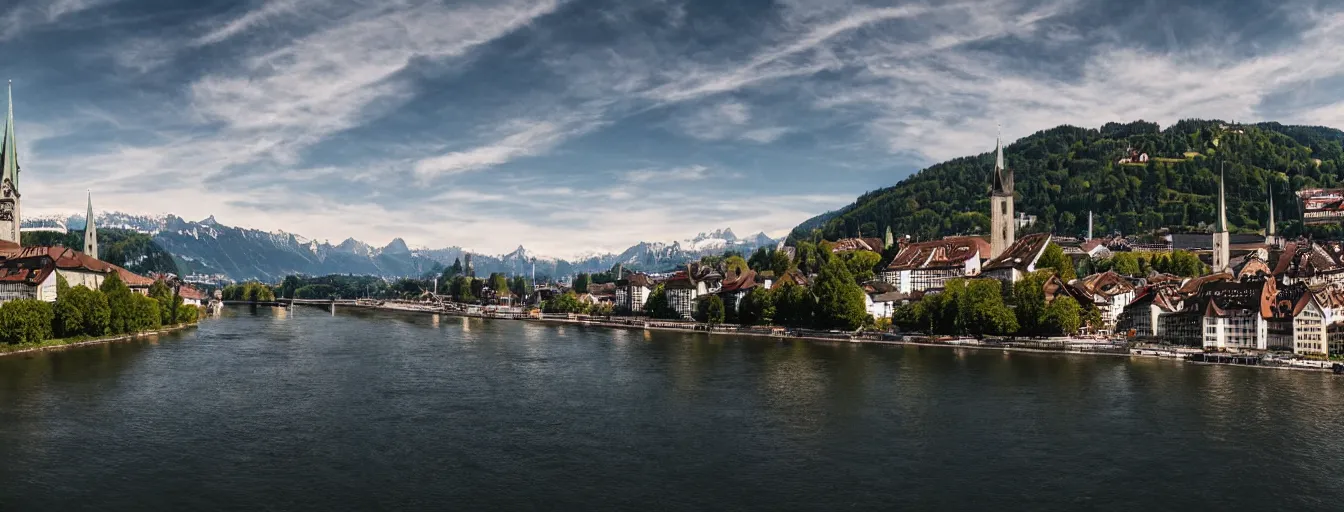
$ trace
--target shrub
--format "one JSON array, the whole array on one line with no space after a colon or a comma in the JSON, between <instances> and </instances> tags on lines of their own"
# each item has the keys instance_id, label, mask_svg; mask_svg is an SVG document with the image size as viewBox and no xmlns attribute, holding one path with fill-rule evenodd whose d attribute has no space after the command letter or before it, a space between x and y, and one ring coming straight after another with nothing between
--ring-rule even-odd
<instances>
[{"instance_id":1,"label":"shrub","mask_svg":"<svg viewBox=\"0 0 1344 512\"><path fill-rule=\"evenodd\" d=\"M0 342L14 344L39 342L51 337L54 314L51 305L45 302L31 299L9 301L0 306Z\"/></svg>"},{"instance_id":2,"label":"shrub","mask_svg":"<svg viewBox=\"0 0 1344 512\"><path fill-rule=\"evenodd\" d=\"M55 335L62 337L70 337L83 335L92 336L101 336L108 333L110 322L110 307L106 296L98 290L93 290L81 285L66 289L65 293L59 293L54 308L54 320L53 324Z\"/></svg>"}]
</instances>

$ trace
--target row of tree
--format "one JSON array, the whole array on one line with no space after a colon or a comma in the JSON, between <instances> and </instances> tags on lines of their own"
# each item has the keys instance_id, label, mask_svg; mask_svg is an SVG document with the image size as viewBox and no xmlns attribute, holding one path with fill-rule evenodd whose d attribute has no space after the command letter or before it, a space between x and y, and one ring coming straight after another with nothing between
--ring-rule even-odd
<instances>
[{"instance_id":1,"label":"row of tree","mask_svg":"<svg viewBox=\"0 0 1344 512\"><path fill-rule=\"evenodd\" d=\"M925 296L922 300L907 304L897 309L893 315L893 324L904 330L943 335L966 336L996 335L1037 336L1066 335L1075 333L1084 325L1099 327L1102 321L1099 310L1090 305L1085 307L1073 298L1062 293L1048 302L1045 292L1046 283L1053 274L1053 270L1041 270L1027 275L1006 293L1000 280L986 278L949 280L942 292ZM1011 299L1012 307L1005 301L1005 297Z\"/></svg>"},{"instance_id":2,"label":"row of tree","mask_svg":"<svg viewBox=\"0 0 1344 512\"><path fill-rule=\"evenodd\" d=\"M134 293L115 273L110 273L97 290L82 286L70 287L63 277L58 276L56 301L52 303L30 299L9 301L0 306L0 343L32 343L54 338L92 337L143 332L158 329L162 326L196 322L199 315L198 308L184 304L182 298L162 281L154 283L147 296Z\"/></svg>"},{"instance_id":3,"label":"row of tree","mask_svg":"<svg viewBox=\"0 0 1344 512\"><path fill-rule=\"evenodd\" d=\"M272 287L262 283L254 281L241 283L227 286L221 291L222 299L226 301L267 302L272 302L276 300L276 291Z\"/></svg>"}]
</instances>

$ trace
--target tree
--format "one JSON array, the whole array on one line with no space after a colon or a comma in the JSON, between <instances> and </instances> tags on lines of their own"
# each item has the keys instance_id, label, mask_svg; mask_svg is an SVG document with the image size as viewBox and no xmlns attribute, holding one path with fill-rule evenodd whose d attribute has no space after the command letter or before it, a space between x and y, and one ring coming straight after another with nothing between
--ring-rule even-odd
<instances>
[{"instance_id":1,"label":"tree","mask_svg":"<svg viewBox=\"0 0 1344 512\"><path fill-rule=\"evenodd\" d=\"M136 311L133 299L134 294L120 278L118 272L110 272L105 278L99 289L106 296L110 310L109 325L109 334L120 334L133 333L138 322L135 318Z\"/></svg>"},{"instance_id":2,"label":"tree","mask_svg":"<svg viewBox=\"0 0 1344 512\"><path fill-rule=\"evenodd\" d=\"M532 292L532 289L526 278L522 276L515 276L509 280L509 287L510 291L520 298L525 298L530 296Z\"/></svg>"},{"instance_id":3,"label":"tree","mask_svg":"<svg viewBox=\"0 0 1344 512\"><path fill-rule=\"evenodd\" d=\"M759 273L771 269L771 251L765 247L760 247L754 251L747 261L749 268Z\"/></svg>"},{"instance_id":4,"label":"tree","mask_svg":"<svg viewBox=\"0 0 1344 512\"><path fill-rule=\"evenodd\" d=\"M666 296L664 285L658 283L652 291L644 306L645 312L650 318L659 319L680 319L681 315L676 310L672 308Z\"/></svg>"},{"instance_id":5,"label":"tree","mask_svg":"<svg viewBox=\"0 0 1344 512\"><path fill-rule=\"evenodd\" d=\"M492 273L489 278L489 287L501 296L506 295L510 292L508 278L502 273Z\"/></svg>"},{"instance_id":6,"label":"tree","mask_svg":"<svg viewBox=\"0 0 1344 512\"><path fill-rule=\"evenodd\" d=\"M449 293L455 301L465 303L472 303L476 301L476 296L472 290L472 280L467 277L462 275L458 275L453 280L449 288Z\"/></svg>"},{"instance_id":7,"label":"tree","mask_svg":"<svg viewBox=\"0 0 1344 512\"><path fill-rule=\"evenodd\" d=\"M1113 255L1110 262L1111 270L1119 274L1126 276L1137 276L1142 274L1143 270L1138 257L1134 254L1130 252L1118 252Z\"/></svg>"},{"instance_id":8,"label":"tree","mask_svg":"<svg viewBox=\"0 0 1344 512\"><path fill-rule=\"evenodd\" d=\"M770 255L769 269L777 278L783 275L793 268L793 262L785 251L779 250L775 250Z\"/></svg>"},{"instance_id":9,"label":"tree","mask_svg":"<svg viewBox=\"0 0 1344 512\"><path fill-rule=\"evenodd\" d=\"M1000 281L993 279L972 279L970 280L957 280L964 282L958 312L961 318L960 324L966 332L976 335L1007 335L1018 331L1018 323L1013 312L1004 304Z\"/></svg>"},{"instance_id":10,"label":"tree","mask_svg":"<svg viewBox=\"0 0 1344 512\"><path fill-rule=\"evenodd\" d=\"M695 317L697 321L710 324L711 326L721 324L724 322L726 316L724 301L717 295L709 295L697 301Z\"/></svg>"},{"instance_id":11,"label":"tree","mask_svg":"<svg viewBox=\"0 0 1344 512\"><path fill-rule=\"evenodd\" d=\"M577 293L587 293L589 285L592 281L588 273L579 273L574 279L572 289Z\"/></svg>"},{"instance_id":12,"label":"tree","mask_svg":"<svg viewBox=\"0 0 1344 512\"><path fill-rule=\"evenodd\" d=\"M725 257L722 264L725 274L740 274L750 268L747 261L739 255L734 254L730 256Z\"/></svg>"},{"instance_id":13,"label":"tree","mask_svg":"<svg viewBox=\"0 0 1344 512\"><path fill-rule=\"evenodd\" d=\"M1077 275L1071 258L1064 254L1062 248L1053 242L1047 245L1036 265L1036 269L1053 269L1060 278L1066 282L1076 279Z\"/></svg>"},{"instance_id":14,"label":"tree","mask_svg":"<svg viewBox=\"0 0 1344 512\"><path fill-rule=\"evenodd\" d=\"M102 292L80 285L69 289L63 294L58 294L54 309L54 320L53 325L56 336L64 337L87 336L102 336L108 333L111 313L107 298Z\"/></svg>"},{"instance_id":15,"label":"tree","mask_svg":"<svg viewBox=\"0 0 1344 512\"><path fill-rule=\"evenodd\" d=\"M170 325L175 323L175 317L176 309L174 303L174 293L163 279L157 279L151 286L149 290L149 297L159 302L160 322L163 325Z\"/></svg>"},{"instance_id":16,"label":"tree","mask_svg":"<svg viewBox=\"0 0 1344 512\"><path fill-rule=\"evenodd\" d=\"M279 295L285 298L295 298L294 293L299 288L304 285L298 277L299 276L291 275L285 277L280 287L282 291Z\"/></svg>"},{"instance_id":17,"label":"tree","mask_svg":"<svg viewBox=\"0 0 1344 512\"><path fill-rule=\"evenodd\" d=\"M1056 298L1045 308L1041 327L1054 334L1067 335L1077 332L1082 322L1082 308L1074 298L1066 296L1061 296Z\"/></svg>"},{"instance_id":18,"label":"tree","mask_svg":"<svg viewBox=\"0 0 1344 512\"><path fill-rule=\"evenodd\" d=\"M577 295L572 290L544 302L542 306L543 313L557 313L561 314L570 313L581 313L585 308L582 302L579 301Z\"/></svg>"},{"instance_id":19,"label":"tree","mask_svg":"<svg viewBox=\"0 0 1344 512\"><path fill-rule=\"evenodd\" d=\"M814 313L816 308L816 302L808 289L791 283L786 283L773 292L775 303L775 323L792 327L808 327L812 325Z\"/></svg>"},{"instance_id":20,"label":"tree","mask_svg":"<svg viewBox=\"0 0 1344 512\"><path fill-rule=\"evenodd\" d=\"M836 258L832 258L824 264L813 288L813 292L816 297L816 320L819 327L832 329L853 330L863 326L867 314L864 290L857 284L845 263Z\"/></svg>"},{"instance_id":21,"label":"tree","mask_svg":"<svg viewBox=\"0 0 1344 512\"><path fill-rule=\"evenodd\" d=\"M881 260L881 255L875 252L858 250L860 251L851 251L843 256L847 269L853 276L856 282L861 283L867 282L872 280L876 277L874 271Z\"/></svg>"},{"instance_id":22,"label":"tree","mask_svg":"<svg viewBox=\"0 0 1344 512\"><path fill-rule=\"evenodd\" d=\"M753 287L743 299L738 309L738 322L743 325L764 325L772 322L775 315L775 307L773 295L773 291L760 287Z\"/></svg>"},{"instance_id":23,"label":"tree","mask_svg":"<svg viewBox=\"0 0 1344 512\"><path fill-rule=\"evenodd\" d=\"M1039 335L1043 333L1042 322L1046 305L1044 289L1045 283L1051 277L1051 272L1047 270L1033 272L1026 275L1019 282L1014 285L1014 311L1019 328L1018 333L1026 335Z\"/></svg>"},{"instance_id":24,"label":"tree","mask_svg":"<svg viewBox=\"0 0 1344 512\"><path fill-rule=\"evenodd\" d=\"M45 302L32 299L20 299L6 302L0 305L0 343L18 344L25 343L34 343L51 338L54 313L51 305Z\"/></svg>"}]
</instances>

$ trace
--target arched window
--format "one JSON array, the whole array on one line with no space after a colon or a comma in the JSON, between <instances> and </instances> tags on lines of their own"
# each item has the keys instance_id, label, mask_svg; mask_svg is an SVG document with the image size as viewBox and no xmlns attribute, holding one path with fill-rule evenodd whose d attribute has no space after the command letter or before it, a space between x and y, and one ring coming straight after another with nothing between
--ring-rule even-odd
<instances>
[{"instance_id":1,"label":"arched window","mask_svg":"<svg viewBox=\"0 0 1344 512\"><path fill-rule=\"evenodd\" d=\"M1001 212L1004 216L1008 214L1007 209L1007 205L1009 204L1005 201L1001 203Z\"/></svg>"}]
</instances>

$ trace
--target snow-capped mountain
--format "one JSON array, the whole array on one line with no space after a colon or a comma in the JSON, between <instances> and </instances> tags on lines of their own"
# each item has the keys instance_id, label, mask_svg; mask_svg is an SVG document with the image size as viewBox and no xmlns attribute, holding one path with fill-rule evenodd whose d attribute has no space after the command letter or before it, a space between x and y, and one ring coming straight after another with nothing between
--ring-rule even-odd
<instances>
[{"instance_id":1,"label":"snow-capped mountain","mask_svg":"<svg viewBox=\"0 0 1344 512\"><path fill-rule=\"evenodd\" d=\"M361 274L388 277L418 277L465 260L469 251L456 246L433 249L412 249L400 237L379 248L351 237L335 245L280 231L268 232L224 225L212 216L200 221L190 221L171 215L154 217L105 212L98 216L97 223L101 228L121 228L149 234L157 244L170 254L183 274L223 274L237 280L255 279L277 281L287 275ZM618 254L592 254L570 260L550 258L534 254L521 245L511 252L500 255L471 254L472 266L479 277L498 272L522 275L563 276L581 272L599 272L608 270L618 264L629 270L664 271L693 260L731 250L746 255L760 247L773 247L778 242L762 233L741 239L727 228L698 234L690 239L669 243L641 241ZM24 227L63 224L70 230L83 230L85 223L82 215L25 219Z\"/></svg>"}]
</instances>

